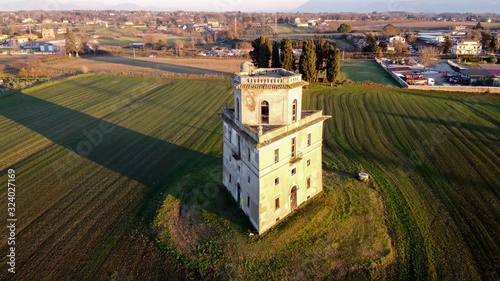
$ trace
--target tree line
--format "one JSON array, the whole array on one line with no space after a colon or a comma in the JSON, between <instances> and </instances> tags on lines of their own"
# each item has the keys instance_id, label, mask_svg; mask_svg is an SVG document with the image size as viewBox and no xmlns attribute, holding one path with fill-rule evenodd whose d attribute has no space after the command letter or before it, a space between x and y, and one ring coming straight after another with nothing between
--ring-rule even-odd
<instances>
[{"instance_id":1,"label":"tree line","mask_svg":"<svg viewBox=\"0 0 500 281\"><path fill-rule=\"evenodd\" d=\"M331 83L335 82L340 72L340 50L331 43L321 38L316 40L310 39L302 42L302 52L299 59L298 66L298 70L304 80L310 82L315 82L319 81L319 74L323 72L323 82L327 81ZM291 39L285 38L279 42L275 40L273 42L268 38L261 36L251 42L253 49L250 53L252 61L258 68L282 68L289 71L296 72L297 68L296 59L294 55L294 51Z\"/></svg>"}]
</instances>

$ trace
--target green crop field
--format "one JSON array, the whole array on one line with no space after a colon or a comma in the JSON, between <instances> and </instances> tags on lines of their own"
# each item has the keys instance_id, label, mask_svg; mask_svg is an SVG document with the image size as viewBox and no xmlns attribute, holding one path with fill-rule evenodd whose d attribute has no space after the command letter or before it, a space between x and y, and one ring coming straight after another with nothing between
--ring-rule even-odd
<instances>
[{"instance_id":1,"label":"green crop field","mask_svg":"<svg viewBox=\"0 0 500 281\"><path fill-rule=\"evenodd\" d=\"M457 280L500 279L500 146L500 96L489 94L428 93L396 88L363 85L313 86L304 92L303 109L320 109L333 117L325 122L323 151L325 192L304 206L263 237L248 238L249 224L217 181L221 178L222 128L219 116L225 100L232 101L232 90L228 79L168 79L106 75L90 75L61 80L0 97L0 196L7 198L7 171L14 168L16 176L16 276L2 270L0 279L45 279L54 280L83 279L197 279L201 278L264 279L334 279ZM189 221L200 226L202 241L192 244ZM369 185L357 182L353 176L359 171L367 171L373 179ZM389 228L393 246L387 246L386 224ZM0 244L0 252L8 253L7 242ZM175 227L175 216L187 218ZM6 222L7 213L0 211L0 221ZM7 258L4 253L0 261L6 267Z\"/></svg>"},{"instance_id":2,"label":"green crop field","mask_svg":"<svg viewBox=\"0 0 500 281\"><path fill-rule=\"evenodd\" d=\"M498 96L445 94L386 89L363 86L346 86L333 92L327 88L320 88L308 92L305 107L310 108L319 108L335 117L325 123L324 160L325 164L341 171L366 170L374 177L383 196L396 249L398 262L388 269L388 274L398 280L435 279L439 280L476 279L498 279L500 275L500 195L499 191L500 161L499 133L500 125L500 101Z\"/></svg>"}]
</instances>

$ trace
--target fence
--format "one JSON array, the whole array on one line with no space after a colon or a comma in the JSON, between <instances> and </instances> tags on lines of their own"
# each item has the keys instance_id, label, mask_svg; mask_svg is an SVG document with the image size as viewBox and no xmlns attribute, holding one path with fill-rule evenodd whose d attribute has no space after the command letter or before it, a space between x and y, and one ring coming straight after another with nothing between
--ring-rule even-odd
<instances>
[{"instance_id":1,"label":"fence","mask_svg":"<svg viewBox=\"0 0 500 281\"><path fill-rule=\"evenodd\" d=\"M428 90L437 91L443 91L460 92L483 93L500 93L500 87L475 86L432 86L412 85L408 85L403 79L392 72L392 71L382 64L381 60L375 59L378 64L399 83L402 87L412 89L430 91ZM453 66L456 65L452 62L448 61L449 64Z\"/></svg>"},{"instance_id":2,"label":"fence","mask_svg":"<svg viewBox=\"0 0 500 281\"><path fill-rule=\"evenodd\" d=\"M381 59L379 59L375 58L375 60L388 74L392 77L403 87L408 88L409 86L403 79L395 74L383 64Z\"/></svg>"}]
</instances>

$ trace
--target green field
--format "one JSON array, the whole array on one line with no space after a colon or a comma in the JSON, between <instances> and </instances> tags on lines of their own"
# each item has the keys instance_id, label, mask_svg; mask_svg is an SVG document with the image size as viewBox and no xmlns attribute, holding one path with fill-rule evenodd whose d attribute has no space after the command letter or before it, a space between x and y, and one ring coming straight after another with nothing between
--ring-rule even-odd
<instances>
[{"instance_id":1,"label":"green field","mask_svg":"<svg viewBox=\"0 0 500 281\"><path fill-rule=\"evenodd\" d=\"M17 226L16 275L1 271L0 279L114 279L172 279L185 276L192 279L211 276L241 279L332 279L386 278L397 280L478 280L500 279L500 171L499 167L500 97L495 95L428 93L396 88L355 85L328 87L314 85L303 94L304 109L323 109L324 113L333 117L325 122L324 139L324 162L325 192L265 236L245 246L241 259L227 264L235 255L227 252L232 246L229 242L244 246L248 227L244 216L232 206L215 210L207 202L227 203L227 195L217 183L220 173L222 141L222 125L216 113L221 111L225 100L231 104L232 90L228 79L168 79L105 75L93 75L61 80L0 98L0 195L7 198L7 169L16 171L16 207ZM161 220L172 205L183 203L187 206L203 207L192 211L208 230L222 233L206 236L214 239L199 244L197 250L174 252ZM369 253L376 248L373 237L385 230L372 231L369 227L377 225L377 198L383 199L387 221L395 249L393 253L385 247L377 255L363 258L347 253ZM339 229L338 233L327 233L329 227L314 218L331 209L331 224ZM371 185L358 184L352 176L359 171L367 171L374 180ZM339 246L354 247L322 252L308 252L311 246ZM272 249L278 251L244 261L252 254ZM223 237L228 226L233 224L234 236ZM267 243L279 241L284 247L266 248ZM0 220L6 222L8 212L0 212ZM7 243L1 243L0 251L7 254ZM350 233L344 240L331 242L345 234ZM374 218L358 225L360 218ZM6 255L0 259L5 268Z\"/></svg>"},{"instance_id":2,"label":"green field","mask_svg":"<svg viewBox=\"0 0 500 281\"><path fill-rule=\"evenodd\" d=\"M324 159L325 164L341 171L366 170L373 176L384 199L397 252L397 264L388 268L388 274L398 280L415 280L498 279L500 275L500 208L499 177L500 149L498 145L500 110L499 96L445 94L382 89L374 87L346 86L334 92L327 88L309 91L305 106L309 108L319 108L335 116L325 124Z\"/></svg>"},{"instance_id":3,"label":"green field","mask_svg":"<svg viewBox=\"0 0 500 281\"><path fill-rule=\"evenodd\" d=\"M297 27L292 25L284 24L278 24L278 30L279 34L303 34L308 33L314 30L313 28L305 27ZM274 29L274 24L273 27Z\"/></svg>"},{"instance_id":4,"label":"green field","mask_svg":"<svg viewBox=\"0 0 500 281\"><path fill-rule=\"evenodd\" d=\"M357 47L352 45L352 44L344 39L343 36L334 36L333 40L336 42L335 47L340 49L341 51L345 51L354 52L358 51Z\"/></svg>"},{"instance_id":5,"label":"green field","mask_svg":"<svg viewBox=\"0 0 500 281\"><path fill-rule=\"evenodd\" d=\"M346 78L356 82L370 81L375 83L399 87L399 84L387 73L372 59L368 60L341 60L341 66L340 71L346 75Z\"/></svg>"},{"instance_id":6,"label":"green field","mask_svg":"<svg viewBox=\"0 0 500 281\"><path fill-rule=\"evenodd\" d=\"M100 37L98 40L100 45L128 45L128 44L141 42L141 38L137 37L125 36L122 36L118 37Z\"/></svg>"},{"instance_id":7,"label":"green field","mask_svg":"<svg viewBox=\"0 0 500 281\"><path fill-rule=\"evenodd\" d=\"M138 27L124 26L124 28L112 28L98 27L93 30L93 32L104 34L117 35L121 34L122 35L133 36L136 34L142 33L148 29L149 28L142 27Z\"/></svg>"}]
</instances>

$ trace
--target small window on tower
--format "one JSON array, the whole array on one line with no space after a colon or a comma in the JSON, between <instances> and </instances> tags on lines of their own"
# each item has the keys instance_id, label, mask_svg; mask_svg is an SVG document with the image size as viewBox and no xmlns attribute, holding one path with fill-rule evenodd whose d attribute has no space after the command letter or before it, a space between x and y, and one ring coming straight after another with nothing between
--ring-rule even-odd
<instances>
[{"instance_id":1,"label":"small window on tower","mask_svg":"<svg viewBox=\"0 0 500 281\"><path fill-rule=\"evenodd\" d=\"M296 174L296 168L294 168L291 170L291 174L292 176Z\"/></svg>"},{"instance_id":2,"label":"small window on tower","mask_svg":"<svg viewBox=\"0 0 500 281\"><path fill-rule=\"evenodd\" d=\"M293 102L292 107L292 122L296 122L297 120L297 101L296 98Z\"/></svg>"},{"instance_id":3,"label":"small window on tower","mask_svg":"<svg viewBox=\"0 0 500 281\"><path fill-rule=\"evenodd\" d=\"M275 199L275 210L278 210L280 207L279 197Z\"/></svg>"},{"instance_id":4,"label":"small window on tower","mask_svg":"<svg viewBox=\"0 0 500 281\"><path fill-rule=\"evenodd\" d=\"M232 181L232 176L233 175L229 174L229 183L233 182Z\"/></svg>"},{"instance_id":5,"label":"small window on tower","mask_svg":"<svg viewBox=\"0 0 500 281\"><path fill-rule=\"evenodd\" d=\"M308 146L311 146L312 141L312 137L310 132L308 135L308 141L307 142Z\"/></svg>"},{"instance_id":6,"label":"small window on tower","mask_svg":"<svg viewBox=\"0 0 500 281\"><path fill-rule=\"evenodd\" d=\"M278 163L279 161L279 148L276 148L275 151L275 163Z\"/></svg>"},{"instance_id":7,"label":"small window on tower","mask_svg":"<svg viewBox=\"0 0 500 281\"><path fill-rule=\"evenodd\" d=\"M251 152L250 148L247 148L247 157L250 162L251 159Z\"/></svg>"},{"instance_id":8,"label":"small window on tower","mask_svg":"<svg viewBox=\"0 0 500 281\"><path fill-rule=\"evenodd\" d=\"M274 184L277 185L278 185L280 181L279 177L278 177L274 179Z\"/></svg>"},{"instance_id":9,"label":"small window on tower","mask_svg":"<svg viewBox=\"0 0 500 281\"><path fill-rule=\"evenodd\" d=\"M239 100L240 99L236 98L236 101L235 110L236 108L235 113L235 119L238 120L239 120L239 110L240 112L239 107Z\"/></svg>"},{"instance_id":10,"label":"small window on tower","mask_svg":"<svg viewBox=\"0 0 500 281\"><path fill-rule=\"evenodd\" d=\"M269 103L266 101L262 101L261 104L261 123L264 124L269 124Z\"/></svg>"},{"instance_id":11,"label":"small window on tower","mask_svg":"<svg viewBox=\"0 0 500 281\"><path fill-rule=\"evenodd\" d=\"M249 175L247 179L247 180L249 184L251 179Z\"/></svg>"},{"instance_id":12,"label":"small window on tower","mask_svg":"<svg viewBox=\"0 0 500 281\"><path fill-rule=\"evenodd\" d=\"M296 138L294 138L296 137L292 138L291 151L291 157L294 158L295 158L296 154Z\"/></svg>"},{"instance_id":13,"label":"small window on tower","mask_svg":"<svg viewBox=\"0 0 500 281\"><path fill-rule=\"evenodd\" d=\"M310 166L311 160L309 158L307 161L307 166Z\"/></svg>"},{"instance_id":14,"label":"small window on tower","mask_svg":"<svg viewBox=\"0 0 500 281\"><path fill-rule=\"evenodd\" d=\"M311 179L309 176L307 179L307 188L310 188L311 186Z\"/></svg>"}]
</instances>

